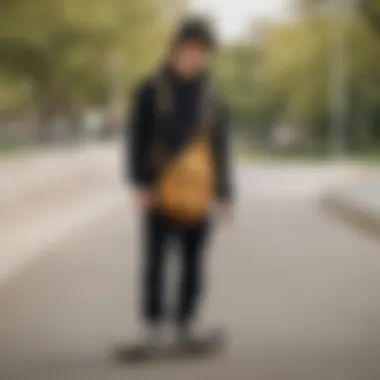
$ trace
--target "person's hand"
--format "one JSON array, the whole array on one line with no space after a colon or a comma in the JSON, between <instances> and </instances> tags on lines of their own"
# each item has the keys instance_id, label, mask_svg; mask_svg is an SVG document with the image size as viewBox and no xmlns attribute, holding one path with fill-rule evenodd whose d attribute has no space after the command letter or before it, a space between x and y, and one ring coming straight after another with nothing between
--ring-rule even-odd
<instances>
[{"instance_id":1,"label":"person's hand","mask_svg":"<svg viewBox=\"0 0 380 380\"><path fill-rule=\"evenodd\" d=\"M216 212L216 216L217 220L223 224L227 224L232 222L233 220L233 206L229 203L221 203L217 205Z\"/></svg>"},{"instance_id":2,"label":"person's hand","mask_svg":"<svg viewBox=\"0 0 380 380\"><path fill-rule=\"evenodd\" d=\"M134 197L138 207L145 211L150 209L153 205L154 201L154 195L152 190L148 188L140 188L135 191L135 195Z\"/></svg>"}]
</instances>

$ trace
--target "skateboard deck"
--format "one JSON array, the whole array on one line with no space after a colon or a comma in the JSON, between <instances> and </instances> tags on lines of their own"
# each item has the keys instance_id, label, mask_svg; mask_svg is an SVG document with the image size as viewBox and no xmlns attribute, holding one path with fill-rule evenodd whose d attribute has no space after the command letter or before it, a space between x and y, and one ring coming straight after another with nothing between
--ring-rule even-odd
<instances>
[{"instance_id":1,"label":"skateboard deck","mask_svg":"<svg viewBox=\"0 0 380 380\"><path fill-rule=\"evenodd\" d=\"M225 338L223 333L219 332L214 333L195 338L185 343L177 343L169 344L154 348L148 347L142 344L134 344L122 346L116 350L115 354L117 362L122 363L136 363L165 360L186 359L217 355L223 351L225 344Z\"/></svg>"}]
</instances>

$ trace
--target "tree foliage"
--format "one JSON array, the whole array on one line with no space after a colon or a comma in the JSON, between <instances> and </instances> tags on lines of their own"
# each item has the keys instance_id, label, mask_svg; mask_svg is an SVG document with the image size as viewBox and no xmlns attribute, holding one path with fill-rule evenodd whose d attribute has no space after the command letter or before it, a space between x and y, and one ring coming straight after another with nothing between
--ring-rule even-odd
<instances>
[{"instance_id":1,"label":"tree foliage","mask_svg":"<svg viewBox=\"0 0 380 380\"><path fill-rule=\"evenodd\" d=\"M247 130L262 128L263 124L269 129L283 122L293 123L305 129L310 136L327 141L330 135L332 108L332 93L334 84L333 57L341 53L335 50L334 42L335 24L340 15L319 11L328 8L330 1L306 0L302 2L305 13L293 21L285 23L273 23L268 26L260 39L247 41L228 48L220 58L220 71L230 72L220 77L229 96L235 119L249 119L245 124ZM343 41L345 49L344 63L345 125L346 137L352 147L365 147L374 142L380 136L380 65L380 33L374 20L375 14L368 17L361 9L351 12L346 21ZM380 2L376 0L371 0L373 7ZM249 64L244 63L250 55Z\"/></svg>"},{"instance_id":2,"label":"tree foliage","mask_svg":"<svg viewBox=\"0 0 380 380\"><path fill-rule=\"evenodd\" d=\"M9 91L14 92L13 101L0 107L4 111L24 107L26 102L33 104L45 115L55 109L83 105L100 104L104 105L109 97L110 77L116 69L123 89L127 90L129 85L158 58L163 49L174 14L182 12L184 4L182 0L141 0L137 1L109 0L0 0L0 77L6 78L5 82L0 80L0 92ZM20 86L29 86L30 99L26 100L25 95L16 96L20 93Z\"/></svg>"}]
</instances>

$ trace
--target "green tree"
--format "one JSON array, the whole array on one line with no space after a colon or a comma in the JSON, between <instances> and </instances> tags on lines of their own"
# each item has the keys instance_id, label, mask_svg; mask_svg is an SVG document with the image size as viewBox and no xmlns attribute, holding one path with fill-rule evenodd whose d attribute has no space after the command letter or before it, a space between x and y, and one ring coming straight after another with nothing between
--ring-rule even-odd
<instances>
[{"instance_id":1,"label":"green tree","mask_svg":"<svg viewBox=\"0 0 380 380\"><path fill-rule=\"evenodd\" d=\"M163 2L144 0L133 2L121 0L22 0L8 1L2 0L0 19L0 72L16 81L22 79L29 83L33 101L39 112L40 120L37 138L44 141L48 136L50 117L59 109L64 109L69 113L84 104L105 104L110 95L109 90L109 60L117 52L123 63L119 73L123 86L132 82L134 78L148 68L150 62L155 62L162 49L171 23L162 7ZM165 0L165 5L175 13L181 10L182 0Z\"/></svg>"}]
</instances>

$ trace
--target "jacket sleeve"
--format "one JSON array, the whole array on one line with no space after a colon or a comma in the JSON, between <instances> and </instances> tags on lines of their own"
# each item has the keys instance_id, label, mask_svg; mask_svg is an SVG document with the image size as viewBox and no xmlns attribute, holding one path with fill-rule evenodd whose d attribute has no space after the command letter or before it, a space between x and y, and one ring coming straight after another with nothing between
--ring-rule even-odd
<instances>
[{"instance_id":1,"label":"jacket sleeve","mask_svg":"<svg viewBox=\"0 0 380 380\"><path fill-rule=\"evenodd\" d=\"M213 132L213 148L215 161L216 179L216 196L219 201L226 202L233 202L233 184L230 145L229 122L229 116L227 108L225 105L220 105L216 123Z\"/></svg>"},{"instance_id":2,"label":"jacket sleeve","mask_svg":"<svg viewBox=\"0 0 380 380\"><path fill-rule=\"evenodd\" d=\"M153 87L151 83L146 81L136 89L132 99L131 111L125 129L125 143L126 177L133 186L138 187L148 187L150 183L149 159L152 135L152 127L154 115L154 104Z\"/></svg>"}]
</instances>

